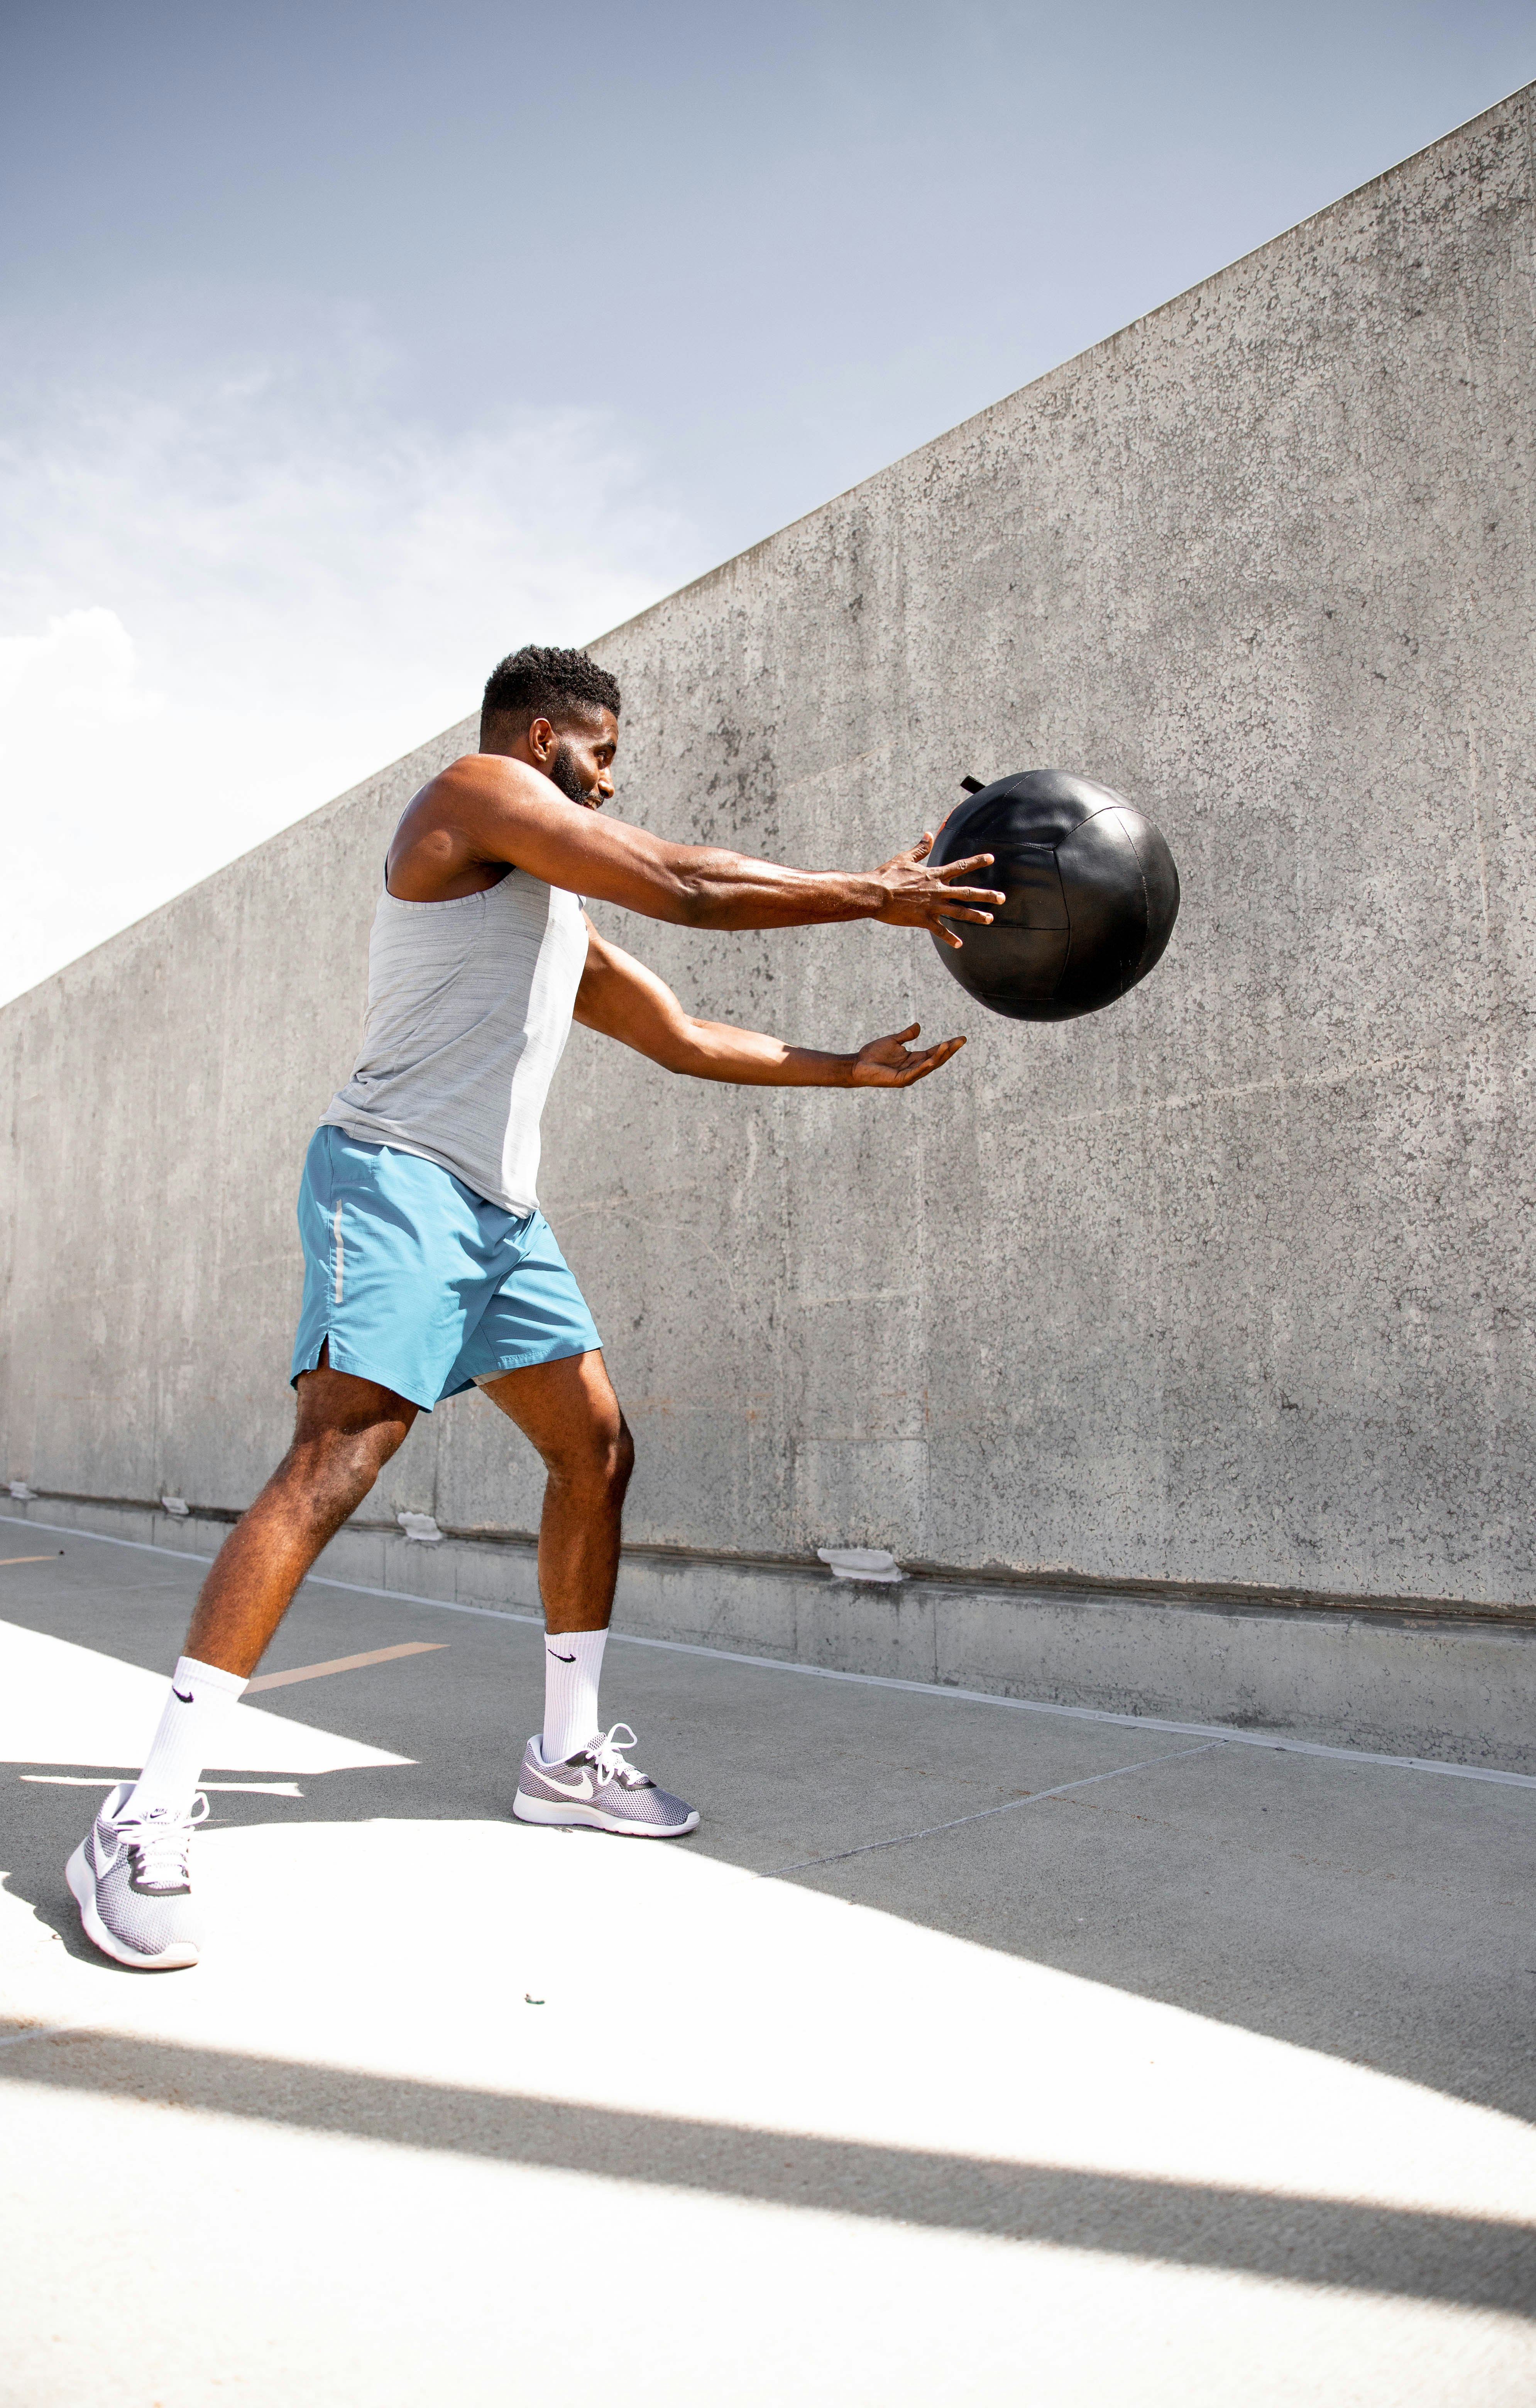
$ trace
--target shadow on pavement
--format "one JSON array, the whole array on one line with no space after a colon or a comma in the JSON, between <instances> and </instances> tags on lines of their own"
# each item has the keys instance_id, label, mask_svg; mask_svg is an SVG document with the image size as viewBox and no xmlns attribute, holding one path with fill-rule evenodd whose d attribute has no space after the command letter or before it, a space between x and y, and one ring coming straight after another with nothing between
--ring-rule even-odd
<instances>
[{"instance_id":1,"label":"shadow on pavement","mask_svg":"<svg viewBox=\"0 0 1536 2408\"><path fill-rule=\"evenodd\" d=\"M212 2113L406 2146L808 2209L1027 2241L1536 2316L1536 2230L1502 2222L993 2161L620 2111L72 2030L29 2041L0 2055L0 2080Z\"/></svg>"}]
</instances>

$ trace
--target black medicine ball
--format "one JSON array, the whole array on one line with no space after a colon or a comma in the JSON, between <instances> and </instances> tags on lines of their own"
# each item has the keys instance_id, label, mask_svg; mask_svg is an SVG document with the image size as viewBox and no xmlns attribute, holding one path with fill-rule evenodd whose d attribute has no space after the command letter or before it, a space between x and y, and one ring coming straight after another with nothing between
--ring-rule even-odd
<instances>
[{"instance_id":1,"label":"black medicine ball","mask_svg":"<svg viewBox=\"0 0 1536 2408\"><path fill-rule=\"evenodd\" d=\"M955 810L939 834L931 857L937 866L990 851L995 867L972 873L964 883L997 886L1008 898L989 925L955 922L964 947L958 952L933 937L945 967L965 989L991 1010L1018 1020L1058 1021L1088 1013L1115 1001L1152 969L1169 943L1180 903L1180 879L1162 834L1135 806L1112 791L1074 773L1046 769L1018 773L989 784Z\"/></svg>"}]
</instances>

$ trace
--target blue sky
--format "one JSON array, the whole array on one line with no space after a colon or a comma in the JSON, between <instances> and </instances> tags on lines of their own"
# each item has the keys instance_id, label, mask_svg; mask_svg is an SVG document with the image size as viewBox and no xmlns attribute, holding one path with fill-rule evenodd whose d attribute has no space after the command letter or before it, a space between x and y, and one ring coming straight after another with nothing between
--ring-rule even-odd
<instances>
[{"instance_id":1,"label":"blue sky","mask_svg":"<svg viewBox=\"0 0 1536 2408\"><path fill-rule=\"evenodd\" d=\"M7 16L0 92L0 497L9 534L0 569L0 811L9 869L0 908L0 996L13 993L473 706L490 661L517 641L584 639L1242 254L1536 76L1536 0L1265 8L897 1L768 9L435 0L435 6L81 4Z\"/></svg>"}]
</instances>

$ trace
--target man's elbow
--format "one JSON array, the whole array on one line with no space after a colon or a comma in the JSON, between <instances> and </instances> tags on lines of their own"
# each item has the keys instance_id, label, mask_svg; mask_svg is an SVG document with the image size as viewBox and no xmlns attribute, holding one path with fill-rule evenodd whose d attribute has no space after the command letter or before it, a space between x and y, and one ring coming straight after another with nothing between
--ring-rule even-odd
<instances>
[{"instance_id":1,"label":"man's elbow","mask_svg":"<svg viewBox=\"0 0 1536 2408\"><path fill-rule=\"evenodd\" d=\"M681 1025L669 1029L661 1044L653 1050L653 1058L673 1076L696 1077L708 1074L710 1054L698 1029L691 1023L685 1022Z\"/></svg>"},{"instance_id":2,"label":"man's elbow","mask_svg":"<svg viewBox=\"0 0 1536 2408\"><path fill-rule=\"evenodd\" d=\"M696 874L681 873L673 879L670 896L672 910L669 915L680 924L700 929L709 929L725 924L724 914L725 907L716 883Z\"/></svg>"}]
</instances>

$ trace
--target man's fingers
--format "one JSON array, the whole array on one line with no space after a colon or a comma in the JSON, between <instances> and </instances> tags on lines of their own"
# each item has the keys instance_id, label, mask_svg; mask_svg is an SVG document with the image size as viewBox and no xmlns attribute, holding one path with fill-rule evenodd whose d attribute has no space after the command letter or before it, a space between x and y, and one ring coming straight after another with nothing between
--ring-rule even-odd
<instances>
[{"instance_id":1,"label":"man's fingers","mask_svg":"<svg viewBox=\"0 0 1536 2408\"><path fill-rule=\"evenodd\" d=\"M949 882L969 872L975 871L993 865L995 857L988 853L936 867L935 874L942 880Z\"/></svg>"},{"instance_id":2,"label":"man's fingers","mask_svg":"<svg viewBox=\"0 0 1536 2408\"><path fill-rule=\"evenodd\" d=\"M930 1074L951 1058L966 1041L963 1038L945 1041L914 1058L900 1075L896 1083L909 1085Z\"/></svg>"},{"instance_id":3,"label":"man's fingers","mask_svg":"<svg viewBox=\"0 0 1536 2408\"><path fill-rule=\"evenodd\" d=\"M951 1059L967 1041L964 1037L957 1037L907 1056L900 1063L868 1061L857 1083L905 1088L926 1076ZM901 1042L918 1031L915 1025L897 1039L875 1040L877 1046ZM874 1051L872 1047L865 1049L867 1054Z\"/></svg>"}]
</instances>

